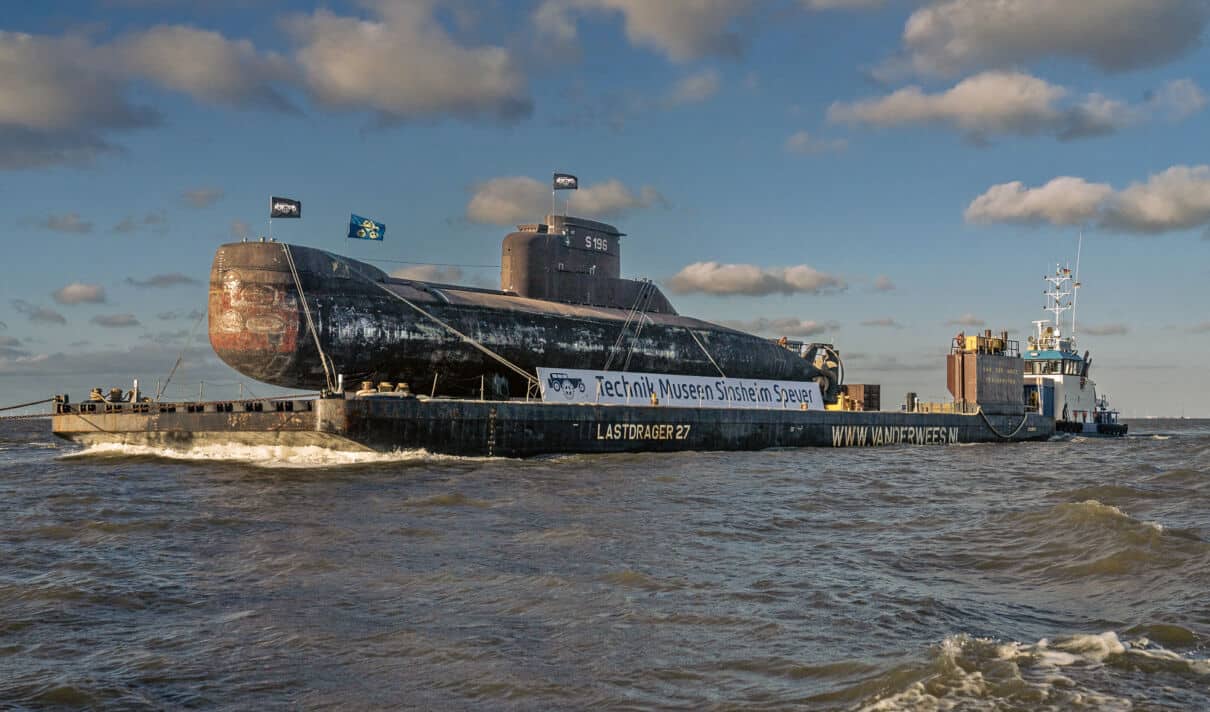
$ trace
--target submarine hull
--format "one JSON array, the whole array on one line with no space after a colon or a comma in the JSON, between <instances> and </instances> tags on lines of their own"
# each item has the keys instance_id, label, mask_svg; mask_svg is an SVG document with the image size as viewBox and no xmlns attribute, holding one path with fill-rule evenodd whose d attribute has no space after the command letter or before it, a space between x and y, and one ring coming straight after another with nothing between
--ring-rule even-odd
<instances>
[{"instance_id":1,"label":"submarine hull","mask_svg":"<svg viewBox=\"0 0 1210 712\"><path fill-rule=\"evenodd\" d=\"M349 383L359 379L409 383L414 391L428 394L512 396L524 395L530 380L504 362L532 375L536 367L581 368L806 381L822 376L822 372L790 350L766 339L674 313L652 312L525 298L506 292L396 279L372 266L318 249L270 242L224 244L217 250L210 278L209 335L213 349L224 362L249 377L281 387L305 389L329 388L338 372Z\"/></svg>"}]
</instances>

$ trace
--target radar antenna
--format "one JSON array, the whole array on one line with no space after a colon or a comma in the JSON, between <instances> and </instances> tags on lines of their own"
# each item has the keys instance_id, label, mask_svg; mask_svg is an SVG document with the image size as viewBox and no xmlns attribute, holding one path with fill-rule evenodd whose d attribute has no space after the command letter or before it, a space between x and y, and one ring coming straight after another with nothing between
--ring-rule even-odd
<instances>
[{"instance_id":1,"label":"radar antenna","mask_svg":"<svg viewBox=\"0 0 1210 712\"><path fill-rule=\"evenodd\" d=\"M1059 348L1060 342L1065 340L1074 350L1074 320L1073 324L1073 336L1063 337L1061 322L1063 313L1074 309L1072 298L1078 285L1072 286L1073 279L1071 267L1056 265L1054 276L1043 277L1049 286L1045 293L1047 302L1043 309L1053 313L1053 327L1047 327L1045 321L1037 322L1038 332L1037 338L1040 348Z\"/></svg>"}]
</instances>

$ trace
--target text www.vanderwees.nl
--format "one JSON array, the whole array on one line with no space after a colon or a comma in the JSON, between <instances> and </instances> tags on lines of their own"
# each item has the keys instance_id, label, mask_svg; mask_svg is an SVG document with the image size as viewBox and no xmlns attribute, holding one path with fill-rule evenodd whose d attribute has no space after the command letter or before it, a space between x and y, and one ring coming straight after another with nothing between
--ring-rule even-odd
<instances>
[{"instance_id":1,"label":"text www.vanderwees.nl","mask_svg":"<svg viewBox=\"0 0 1210 712\"><path fill-rule=\"evenodd\" d=\"M893 426L832 426L832 447L865 447L897 444L940 445L957 444L959 440L959 427Z\"/></svg>"}]
</instances>

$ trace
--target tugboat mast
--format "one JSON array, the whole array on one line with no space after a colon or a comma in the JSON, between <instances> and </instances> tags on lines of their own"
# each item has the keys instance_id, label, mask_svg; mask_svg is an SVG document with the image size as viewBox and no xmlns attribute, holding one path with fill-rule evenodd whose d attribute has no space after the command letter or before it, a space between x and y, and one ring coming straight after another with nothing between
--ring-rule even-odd
<instances>
[{"instance_id":1,"label":"tugboat mast","mask_svg":"<svg viewBox=\"0 0 1210 712\"><path fill-rule=\"evenodd\" d=\"M1053 327L1047 326L1047 320L1034 321L1038 331L1036 337L1040 348L1050 348L1063 350L1060 345L1066 346L1068 350L1075 351L1075 326L1074 297L1081 285L1078 281L1074 281L1071 268L1056 265L1055 274L1043 278L1050 285L1045 292L1046 300L1045 311L1053 312ZM1063 337L1061 320L1063 312L1072 311L1071 335Z\"/></svg>"}]
</instances>

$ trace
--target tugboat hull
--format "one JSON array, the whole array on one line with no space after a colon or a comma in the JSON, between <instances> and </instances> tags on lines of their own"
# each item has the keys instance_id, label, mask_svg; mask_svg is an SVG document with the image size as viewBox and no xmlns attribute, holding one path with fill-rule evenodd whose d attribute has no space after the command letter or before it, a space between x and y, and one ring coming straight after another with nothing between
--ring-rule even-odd
<instances>
[{"instance_id":1,"label":"tugboat hull","mask_svg":"<svg viewBox=\"0 0 1210 712\"><path fill-rule=\"evenodd\" d=\"M1058 420L1055 424L1055 432L1074 434L1089 437L1125 437L1128 432L1128 425L1123 423L1111 423L1077 422Z\"/></svg>"}]
</instances>

